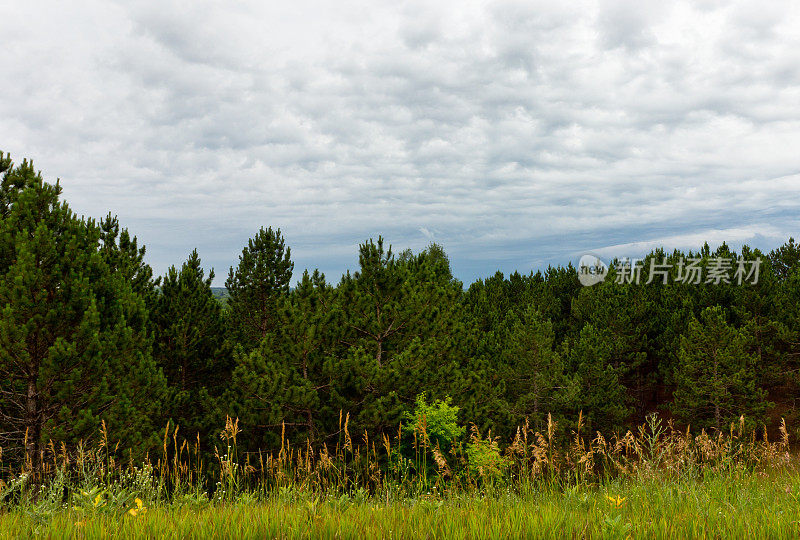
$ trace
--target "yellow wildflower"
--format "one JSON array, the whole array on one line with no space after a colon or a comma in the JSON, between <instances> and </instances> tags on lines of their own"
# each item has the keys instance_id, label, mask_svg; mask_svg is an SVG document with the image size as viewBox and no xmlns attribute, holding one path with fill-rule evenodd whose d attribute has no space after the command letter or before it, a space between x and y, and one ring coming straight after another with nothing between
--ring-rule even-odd
<instances>
[{"instance_id":1,"label":"yellow wildflower","mask_svg":"<svg viewBox=\"0 0 800 540\"><path fill-rule=\"evenodd\" d=\"M129 509L128 513L133 516L137 516L138 514L142 514L146 512L147 508L143 506L143 502L140 498L136 498L134 502L135 502L135 507Z\"/></svg>"},{"instance_id":2,"label":"yellow wildflower","mask_svg":"<svg viewBox=\"0 0 800 540\"><path fill-rule=\"evenodd\" d=\"M607 496L608 500L613 503L616 508L621 508L621 507L626 499L625 497L621 497L619 496L615 497Z\"/></svg>"}]
</instances>

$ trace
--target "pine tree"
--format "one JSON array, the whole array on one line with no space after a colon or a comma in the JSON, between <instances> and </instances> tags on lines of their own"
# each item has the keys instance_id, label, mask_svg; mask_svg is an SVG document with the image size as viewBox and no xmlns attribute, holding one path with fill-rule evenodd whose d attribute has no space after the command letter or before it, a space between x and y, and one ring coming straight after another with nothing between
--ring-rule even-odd
<instances>
[{"instance_id":1,"label":"pine tree","mask_svg":"<svg viewBox=\"0 0 800 540\"><path fill-rule=\"evenodd\" d=\"M787 383L791 376L787 377L791 370L786 339L788 329L781 320L779 311L781 304L780 294L782 286L788 282L788 276L780 281L771 260L758 250L752 250L744 244L741 256L743 260L752 262L761 259L758 281L746 280L733 288L734 300L731 312L731 322L733 326L743 329L750 338L748 352L754 353L756 360L755 367L758 380L763 388L776 390Z\"/></svg>"},{"instance_id":2,"label":"pine tree","mask_svg":"<svg viewBox=\"0 0 800 540\"><path fill-rule=\"evenodd\" d=\"M768 257L775 275L780 282L786 279L797 269L800 268L800 244L796 243L794 238L790 237L788 241L778 248L770 252Z\"/></svg>"},{"instance_id":3,"label":"pine tree","mask_svg":"<svg viewBox=\"0 0 800 540\"><path fill-rule=\"evenodd\" d=\"M236 357L236 365L229 390L224 401L230 408L226 413L238 416L245 427L249 427L253 433L250 442L254 449L260 444L269 446L277 441L277 435L283 428L290 439L313 440L321 434L333 431L330 421L338 414L338 410L332 410L322 395L330 387L330 378L324 371L324 365L336 341L330 324L333 292L320 272L310 274L306 271L296 287L281 303L278 310L278 324L261 342L258 348L250 352L240 350Z\"/></svg>"},{"instance_id":4,"label":"pine tree","mask_svg":"<svg viewBox=\"0 0 800 540\"><path fill-rule=\"evenodd\" d=\"M328 362L326 368L334 381L331 387L331 404L350 411L354 426L374 432L396 426L403 413L421 391L426 391L434 398L443 398L452 391L457 372L464 359L460 328L463 322L458 303L461 292L461 283L453 279L446 256L438 249L426 250L417 255L405 254L399 259L395 259L390 248L384 249L383 239L379 237L377 242L370 240L361 245L359 251L359 271L343 276L337 292L342 332L339 341L347 347Z\"/></svg>"},{"instance_id":5,"label":"pine tree","mask_svg":"<svg viewBox=\"0 0 800 540\"><path fill-rule=\"evenodd\" d=\"M531 306L520 316L509 314L511 325L506 344L501 356L504 367L504 379L506 380L507 398L512 416L518 422L528 417L533 427L538 430L545 424L548 413L559 413L564 410L564 393L566 383L562 358L554 348L554 333L550 321L544 319L538 311Z\"/></svg>"},{"instance_id":6,"label":"pine tree","mask_svg":"<svg viewBox=\"0 0 800 540\"><path fill-rule=\"evenodd\" d=\"M386 361L387 352L391 354L393 345L408 331L413 331L415 320L421 316L420 306L411 306L401 298L404 279L402 268L395 260L390 246L386 251L383 245L383 239L379 237L377 243L370 240L359 247L359 270L352 277L349 272L343 277L339 290L343 312L347 315L344 324L349 330L347 340L350 346L361 346L373 352L376 364L380 368Z\"/></svg>"},{"instance_id":7,"label":"pine tree","mask_svg":"<svg viewBox=\"0 0 800 540\"><path fill-rule=\"evenodd\" d=\"M118 218L109 213L100 223L102 247L101 251L107 263L113 272L119 272L123 278L130 282L134 292L138 294L144 298L149 312L153 308L158 292L160 278L154 278L152 269L144 260L146 250L145 246L139 247L136 236L132 237L126 228L120 228Z\"/></svg>"},{"instance_id":8,"label":"pine tree","mask_svg":"<svg viewBox=\"0 0 800 540\"><path fill-rule=\"evenodd\" d=\"M755 366L756 359L748 344L751 338L745 331L736 329L728 325L721 307L715 306L703 309L699 319L691 319L686 335L682 336L677 369L675 375L676 385L672 409L678 418L697 427L714 427L721 429L745 414L751 423L764 421L763 414L771 404L766 401L766 394L757 384Z\"/></svg>"},{"instance_id":9,"label":"pine tree","mask_svg":"<svg viewBox=\"0 0 800 540\"><path fill-rule=\"evenodd\" d=\"M774 296L775 304L774 324L780 329L778 336L781 360L780 365L783 377L783 387L781 394L786 397L789 405L794 415L798 414L800 391L800 311L797 306L800 295L800 267L796 267L785 280L777 284Z\"/></svg>"},{"instance_id":10,"label":"pine tree","mask_svg":"<svg viewBox=\"0 0 800 540\"><path fill-rule=\"evenodd\" d=\"M590 429L605 432L615 431L621 428L630 410L627 405L627 396L626 389L620 381L619 369L613 365L613 335L606 331L600 330L588 323L581 331L578 339L569 351L570 361L574 375L574 385L570 390L575 409L573 414L582 411Z\"/></svg>"},{"instance_id":11,"label":"pine tree","mask_svg":"<svg viewBox=\"0 0 800 540\"><path fill-rule=\"evenodd\" d=\"M576 337L582 328L572 316L572 303L582 289L581 285L578 279L578 273L571 263L564 267L548 268L544 276L544 281L536 299L537 307L542 314L552 322L556 341L560 343L567 337Z\"/></svg>"},{"instance_id":12,"label":"pine tree","mask_svg":"<svg viewBox=\"0 0 800 540\"><path fill-rule=\"evenodd\" d=\"M612 279L607 279L600 284L582 289L573 303L573 318L581 324L589 323L595 328L601 328L615 339L608 341L611 346L610 361L624 386L631 392L626 401L634 404L639 417L643 422L657 371L657 362L650 349L650 340L655 331L652 327L655 322L654 304L649 300L648 293L659 285L618 284Z\"/></svg>"},{"instance_id":13,"label":"pine tree","mask_svg":"<svg viewBox=\"0 0 800 540\"><path fill-rule=\"evenodd\" d=\"M3 426L4 446L19 447L26 439L25 458L30 465L38 466L49 441L72 443L95 436L102 420L106 422L110 437L141 454L155 441L152 420L163 396L164 382L151 357L144 299L133 290L126 276L110 267L101 250L102 231L93 220L78 219L60 198L61 186L46 183L28 161L14 168L6 156L0 165L3 177L0 187L0 386L0 416Z\"/></svg>"},{"instance_id":14,"label":"pine tree","mask_svg":"<svg viewBox=\"0 0 800 540\"><path fill-rule=\"evenodd\" d=\"M225 325L221 306L212 293L211 286L214 276L213 269L206 278L198 253L194 250L179 271L173 265L165 275L151 315L155 336L154 357L166 376L170 391L170 403L163 413L182 426L187 433L205 432L213 426L206 425L214 419L207 418L213 408L210 401L219 394L229 379L232 366L225 335Z\"/></svg>"},{"instance_id":15,"label":"pine tree","mask_svg":"<svg viewBox=\"0 0 800 540\"><path fill-rule=\"evenodd\" d=\"M293 268L290 256L292 250L284 245L284 240L279 229L274 231L271 227L267 229L262 228L254 238L250 239L239 258L239 264L235 270L231 267L226 284L229 296L228 301L229 320L234 339L248 351L254 349L257 345L275 326L279 299L288 295Z\"/></svg>"},{"instance_id":16,"label":"pine tree","mask_svg":"<svg viewBox=\"0 0 800 540\"><path fill-rule=\"evenodd\" d=\"M248 433L246 447L254 451L259 449L274 450L280 448L280 433L285 433L290 440L304 440L307 435L309 440L315 438L315 418L322 405L315 385L310 379L304 378L290 357L281 349L286 343L270 332L260 343L258 348L248 353L241 349L236 352L236 363L229 391L223 402L228 411L238 417Z\"/></svg>"}]
</instances>

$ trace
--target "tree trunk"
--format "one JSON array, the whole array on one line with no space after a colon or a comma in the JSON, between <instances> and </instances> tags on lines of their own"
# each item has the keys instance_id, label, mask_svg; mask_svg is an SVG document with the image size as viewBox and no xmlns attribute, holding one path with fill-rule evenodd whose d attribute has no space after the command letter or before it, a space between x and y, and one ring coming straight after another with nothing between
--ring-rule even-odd
<instances>
[{"instance_id":1,"label":"tree trunk","mask_svg":"<svg viewBox=\"0 0 800 540\"><path fill-rule=\"evenodd\" d=\"M716 395L714 401L715 421L717 429L721 429L721 413L719 403L722 396ZM718 363L717 354L715 350L713 357L713 378L715 386L719 379L718 370Z\"/></svg>"},{"instance_id":2,"label":"tree trunk","mask_svg":"<svg viewBox=\"0 0 800 540\"><path fill-rule=\"evenodd\" d=\"M39 414L38 393L36 385L36 377L30 376L28 379L25 414L26 444L26 458L27 462L26 466L34 469L38 467L36 457L38 453L41 430Z\"/></svg>"}]
</instances>

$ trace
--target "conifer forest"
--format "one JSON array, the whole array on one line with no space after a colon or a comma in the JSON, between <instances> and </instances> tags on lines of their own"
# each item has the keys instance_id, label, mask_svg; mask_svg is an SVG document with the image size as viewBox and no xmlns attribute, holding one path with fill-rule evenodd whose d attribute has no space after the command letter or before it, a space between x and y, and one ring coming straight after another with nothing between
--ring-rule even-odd
<instances>
[{"instance_id":1,"label":"conifer forest","mask_svg":"<svg viewBox=\"0 0 800 540\"><path fill-rule=\"evenodd\" d=\"M32 162L1 155L0 172L0 523L11 535L46 534L157 534L168 520L176 537L191 536L195 518L205 534L301 536L411 535L413 523L430 529L436 537L526 536L531 527L578 537L709 535L716 531L745 534L755 516L770 515L769 536L796 536L797 504L787 505L800 485L794 443L800 433L800 246L791 238L768 253L746 246L734 253L725 243L688 252L653 250L640 263L643 279L633 282L630 266L612 260L602 282L584 287L573 264L528 273L496 274L465 284L455 278L445 249L433 242L423 251L397 250L378 232L358 245L356 269L339 277L294 267L291 248L276 222L257 230L228 270L223 295L212 286L214 274L197 251L180 255L164 275L156 275L147 263L145 247L111 212L100 220L77 216L62 196L60 182L42 178ZM749 490L753 497L741 512L699 520L699 507L714 507ZM150 519L150 529L131 529L134 518ZM653 514L654 492L664 513ZM647 283L648 268L663 270ZM687 260L697 274L687 281ZM685 507L689 491L698 506ZM261 499L252 509L240 502Z\"/></svg>"}]
</instances>

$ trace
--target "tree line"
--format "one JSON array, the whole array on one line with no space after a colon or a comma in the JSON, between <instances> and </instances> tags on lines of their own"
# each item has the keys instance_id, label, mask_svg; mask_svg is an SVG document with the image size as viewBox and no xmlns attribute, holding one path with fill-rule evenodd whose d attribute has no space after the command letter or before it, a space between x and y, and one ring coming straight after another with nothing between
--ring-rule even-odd
<instances>
[{"instance_id":1,"label":"tree line","mask_svg":"<svg viewBox=\"0 0 800 540\"><path fill-rule=\"evenodd\" d=\"M724 429L743 415L751 425L769 424L777 415L796 420L800 359L800 248L793 239L767 254L746 246L737 254L725 244L712 251L707 244L696 252L653 250L642 264L696 258L704 268L720 257L762 261L758 283L685 284L670 280L633 284L613 279L621 264L612 262L608 278L593 287L582 287L572 264L527 274L496 274L466 286L454 277L445 251L434 243L421 252L394 252L381 237L365 241L358 249L358 269L333 283L317 270L295 276L291 253L279 229L261 228L242 250L225 283L229 296L221 303L212 293L213 270L206 271L196 250L160 277L144 262L145 248L110 214L100 220L78 217L61 198L61 186L45 182L29 160L17 165L0 152L0 445L5 465L45 459L47 455L96 437L100 425L137 460L162 444L163 426L171 421L187 437L212 450L227 416L240 419L240 447L249 452L279 450L282 438L319 445L339 437L344 416L351 433L373 438L394 431L424 399L457 405L461 422L508 437L527 419L535 429L546 425L550 414L566 436L580 415L589 429L610 433L637 424L654 411L696 428Z\"/></svg>"}]
</instances>

